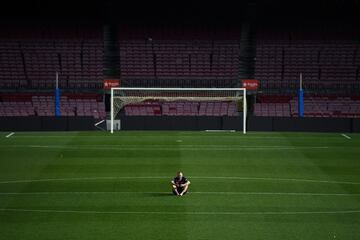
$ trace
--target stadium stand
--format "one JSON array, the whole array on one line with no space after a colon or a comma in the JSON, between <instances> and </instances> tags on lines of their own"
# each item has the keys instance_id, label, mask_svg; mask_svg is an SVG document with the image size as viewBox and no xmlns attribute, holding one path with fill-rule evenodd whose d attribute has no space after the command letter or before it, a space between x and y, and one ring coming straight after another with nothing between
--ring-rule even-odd
<instances>
[{"instance_id":1,"label":"stadium stand","mask_svg":"<svg viewBox=\"0 0 360 240\"><path fill-rule=\"evenodd\" d=\"M49 94L1 94L0 109L0 116L54 116L54 97ZM60 110L62 116L92 116L96 119L103 119L106 117L105 106L101 96L96 94L69 94L61 96L60 103L61 108Z\"/></svg>"},{"instance_id":2,"label":"stadium stand","mask_svg":"<svg viewBox=\"0 0 360 240\"><path fill-rule=\"evenodd\" d=\"M261 25L257 30L256 43L256 56L254 78L260 80L261 91L284 90L293 93L299 84L299 74L303 73L305 93L305 117L359 117L359 99L353 95L310 95L327 89L359 91L360 85L360 47L358 31L353 29L325 29L317 26L309 30L298 30L294 27L287 29L274 29ZM239 85L239 75L240 33L239 29L226 29L211 31L205 27L198 29L190 28L185 29L153 28L149 27L145 29L122 26L118 29L121 78L122 86L197 87L231 87ZM23 27L19 29L9 26L0 36L0 89L53 89L56 70L60 73L60 89L101 89L103 80L104 42L101 27L78 28L42 27L27 29ZM159 115L176 116L180 115L205 116L234 115L233 105L228 103L192 102L152 103L126 106L124 115ZM0 116L53 116L53 96L35 95L25 100L3 98L0 102ZM284 117L297 116L297 99L292 95L283 95L279 91L277 96L260 96L254 107L254 115L259 116L277 116ZM104 102L95 98L86 99L64 96L61 99L61 111L63 116L93 116L98 119L105 118Z\"/></svg>"},{"instance_id":3,"label":"stadium stand","mask_svg":"<svg viewBox=\"0 0 360 240\"><path fill-rule=\"evenodd\" d=\"M360 96L351 96L353 97L345 96L323 95L319 96L309 95L304 98L304 111L305 117L329 117L352 118L360 117ZM296 117L298 116L297 96L282 96L266 95L258 98L258 102L254 106L254 115L259 116Z\"/></svg>"},{"instance_id":4,"label":"stadium stand","mask_svg":"<svg viewBox=\"0 0 360 240\"><path fill-rule=\"evenodd\" d=\"M174 102L168 103L146 102L148 103L129 105L125 107L125 115L130 116L235 116L237 108L235 103L223 102Z\"/></svg>"},{"instance_id":5,"label":"stadium stand","mask_svg":"<svg viewBox=\"0 0 360 240\"><path fill-rule=\"evenodd\" d=\"M0 45L0 86L2 89L7 88L24 88L33 89L54 88L55 71L58 71L60 75L60 88L84 88L89 89L102 87L103 73L103 49L102 32L101 28L80 29L72 29L62 30L57 28L51 29L35 28L30 32L23 28L15 30L9 27L9 34L5 36L1 36Z\"/></svg>"},{"instance_id":6,"label":"stadium stand","mask_svg":"<svg viewBox=\"0 0 360 240\"><path fill-rule=\"evenodd\" d=\"M196 29L171 29L165 28L158 30L149 29L146 31L135 31L127 29L123 29L119 30L120 46L120 64L122 80L128 85L145 86L153 85L172 86L183 86L194 87L215 85L218 86L228 86L238 78L239 72L239 30L226 31L213 33L209 31Z\"/></svg>"},{"instance_id":7,"label":"stadium stand","mask_svg":"<svg viewBox=\"0 0 360 240\"><path fill-rule=\"evenodd\" d=\"M354 88L359 89L360 75L359 77L360 61L360 46L357 35L359 31L353 30L325 29L319 28L313 31L285 30L278 31L274 30L268 30L264 27L260 27L257 36L256 55L255 78L261 80L262 89L274 89L297 88L299 84L299 73L303 74L305 88L317 90L326 89L350 89Z\"/></svg>"},{"instance_id":8,"label":"stadium stand","mask_svg":"<svg viewBox=\"0 0 360 240\"><path fill-rule=\"evenodd\" d=\"M123 41L120 43L121 49L121 68L123 77L146 77L173 78L235 78L238 74L238 58L239 44L235 41L200 41L193 42L191 41L164 41L154 41L154 43L147 43L144 41Z\"/></svg>"},{"instance_id":9,"label":"stadium stand","mask_svg":"<svg viewBox=\"0 0 360 240\"><path fill-rule=\"evenodd\" d=\"M299 82L300 72L303 76L303 87L305 91L304 109L305 117L332 117L351 118L360 116L358 92L360 88L360 78L359 74L360 64L360 46L358 30L341 26L334 26L327 28L323 26L312 26L305 29L298 29L293 26L287 29L278 27L274 29L270 26L263 25L258 28L257 35L255 73L255 78L261 81L261 90L266 93L257 97L257 102L254 106L254 115L263 116L294 117L298 116L297 97L288 94L299 88ZM274 95L267 95L266 92L270 93L272 90Z\"/></svg>"}]
</instances>

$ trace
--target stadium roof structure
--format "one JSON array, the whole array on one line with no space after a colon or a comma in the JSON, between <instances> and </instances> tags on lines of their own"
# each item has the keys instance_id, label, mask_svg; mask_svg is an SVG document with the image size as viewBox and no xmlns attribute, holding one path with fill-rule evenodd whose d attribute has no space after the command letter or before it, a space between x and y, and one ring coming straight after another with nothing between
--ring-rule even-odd
<instances>
[{"instance_id":1,"label":"stadium roof structure","mask_svg":"<svg viewBox=\"0 0 360 240\"><path fill-rule=\"evenodd\" d=\"M334 19L339 20L359 18L358 13L360 10L360 2L356 0L341 1L335 0L307 1L289 1L279 0L275 1L261 0L227 1L224 2L214 1L125 1L107 0L103 1L99 0L87 1L83 0L73 1L68 0L56 1L34 0L36 1L8 1L4 2L2 7L3 11L0 18L16 20L30 19L39 20L47 19L69 21L77 20L90 21L104 21L108 20L129 21L164 22L172 21L177 22L190 21L188 22L200 21L209 22L236 21L240 22L249 15L255 15L257 19L262 20L270 21L275 19L279 20L300 19L301 21L312 20Z\"/></svg>"}]
</instances>

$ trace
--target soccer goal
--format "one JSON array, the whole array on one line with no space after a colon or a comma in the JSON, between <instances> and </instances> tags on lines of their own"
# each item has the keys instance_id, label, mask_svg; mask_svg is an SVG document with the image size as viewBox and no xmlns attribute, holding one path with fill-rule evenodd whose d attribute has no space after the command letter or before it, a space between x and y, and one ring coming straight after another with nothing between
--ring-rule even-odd
<instances>
[{"instance_id":1,"label":"soccer goal","mask_svg":"<svg viewBox=\"0 0 360 240\"><path fill-rule=\"evenodd\" d=\"M243 118L243 133L246 134L246 117L247 113L246 92L246 88L136 88L120 87L120 88L111 88L111 121L110 128L112 134L114 131L114 123L120 111L128 105L136 105L151 101L160 103L161 104L181 102L204 103L215 103L219 102L232 104L232 106L236 105L236 108L234 112L225 113L221 113L218 115L225 115L236 116L241 110Z\"/></svg>"}]
</instances>

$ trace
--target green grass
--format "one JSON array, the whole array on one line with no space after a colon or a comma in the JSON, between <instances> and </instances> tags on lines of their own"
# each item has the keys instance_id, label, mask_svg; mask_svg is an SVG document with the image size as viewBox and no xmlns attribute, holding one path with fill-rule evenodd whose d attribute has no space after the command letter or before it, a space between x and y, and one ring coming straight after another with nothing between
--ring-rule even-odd
<instances>
[{"instance_id":1,"label":"green grass","mask_svg":"<svg viewBox=\"0 0 360 240\"><path fill-rule=\"evenodd\" d=\"M246 135L239 133L173 132L123 132L112 135L101 132L18 133L6 139L7 132L0 133L0 239L145 239L149 240L174 239L223 239L360 239L360 135L350 133L351 140L338 134L294 133L250 133ZM190 193L181 198L171 195L169 182L179 169L191 180Z\"/></svg>"}]
</instances>

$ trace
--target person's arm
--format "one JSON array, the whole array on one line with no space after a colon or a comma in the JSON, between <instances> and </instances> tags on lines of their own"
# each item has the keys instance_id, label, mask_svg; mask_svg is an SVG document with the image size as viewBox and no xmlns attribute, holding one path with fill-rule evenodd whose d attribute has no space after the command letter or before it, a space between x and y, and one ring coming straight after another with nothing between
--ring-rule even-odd
<instances>
[{"instance_id":1,"label":"person's arm","mask_svg":"<svg viewBox=\"0 0 360 240\"><path fill-rule=\"evenodd\" d=\"M183 184L181 184L181 187L183 187L183 191L180 193L178 194L181 196L187 191L190 183L190 181L187 181Z\"/></svg>"},{"instance_id":2,"label":"person's arm","mask_svg":"<svg viewBox=\"0 0 360 240\"><path fill-rule=\"evenodd\" d=\"M180 187L188 187L186 186L190 185L190 181L186 181L185 183L180 185Z\"/></svg>"},{"instance_id":3,"label":"person's arm","mask_svg":"<svg viewBox=\"0 0 360 240\"><path fill-rule=\"evenodd\" d=\"M180 195L178 191L177 192L177 187L174 181L171 181L172 187L176 194L179 195Z\"/></svg>"}]
</instances>

